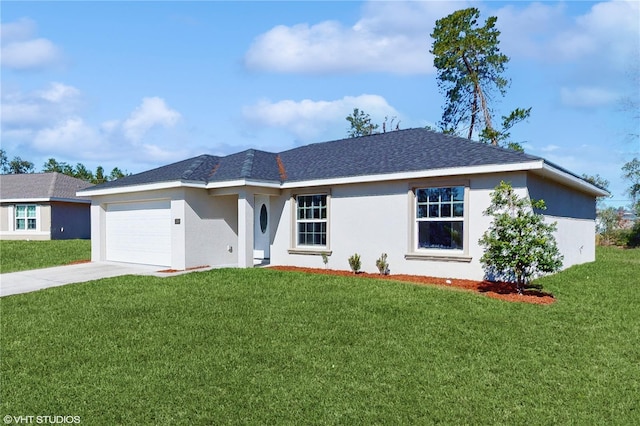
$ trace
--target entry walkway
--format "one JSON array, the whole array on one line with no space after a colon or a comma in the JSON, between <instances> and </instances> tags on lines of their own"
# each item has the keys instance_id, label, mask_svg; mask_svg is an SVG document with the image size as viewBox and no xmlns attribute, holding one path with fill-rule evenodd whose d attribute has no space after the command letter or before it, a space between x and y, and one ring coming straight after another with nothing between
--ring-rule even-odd
<instances>
[{"instance_id":1,"label":"entry walkway","mask_svg":"<svg viewBox=\"0 0 640 426\"><path fill-rule=\"evenodd\" d=\"M0 296L6 296L34 291L69 284L125 275L146 275L164 277L176 274L158 272L164 268L158 266L108 262L90 262L78 264L0 274Z\"/></svg>"}]
</instances>

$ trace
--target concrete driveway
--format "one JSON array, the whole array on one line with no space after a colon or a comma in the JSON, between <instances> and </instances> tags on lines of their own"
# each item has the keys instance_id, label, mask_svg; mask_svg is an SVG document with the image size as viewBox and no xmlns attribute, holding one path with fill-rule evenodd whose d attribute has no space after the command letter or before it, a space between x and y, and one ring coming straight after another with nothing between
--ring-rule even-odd
<instances>
[{"instance_id":1,"label":"concrete driveway","mask_svg":"<svg viewBox=\"0 0 640 426\"><path fill-rule=\"evenodd\" d=\"M175 274L162 273L157 271L167 268L156 266L131 264L111 262L91 262L86 263L10 273L0 274L0 296L5 296L35 291L47 288L117 276L128 275L170 276Z\"/></svg>"}]
</instances>

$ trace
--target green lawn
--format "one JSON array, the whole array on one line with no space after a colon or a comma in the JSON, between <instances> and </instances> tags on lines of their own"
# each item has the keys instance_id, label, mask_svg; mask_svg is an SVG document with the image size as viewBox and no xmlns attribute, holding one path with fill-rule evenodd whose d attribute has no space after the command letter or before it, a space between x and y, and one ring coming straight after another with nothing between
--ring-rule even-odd
<instances>
[{"instance_id":1,"label":"green lawn","mask_svg":"<svg viewBox=\"0 0 640 426\"><path fill-rule=\"evenodd\" d=\"M120 277L1 298L0 415L79 415L83 424L431 424L640 424L640 250L599 249L597 263L579 266L539 281L558 298L554 304L545 306L503 302L474 293L391 282L289 273L263 269L197 272L170 278Z\"/></svg>"},{"instance_id":2,"label":"green lawn","mask_svg":"<svg viewBox=\"0 0 640 426\"><path fill-rule=\"evenodd\" d=\"M91 256L91 244L90 240L60 240L38 241L16 241L0 240L0 273L4 273L63 265L82 260L90 260Z\"/></svg>"}]
</instances>

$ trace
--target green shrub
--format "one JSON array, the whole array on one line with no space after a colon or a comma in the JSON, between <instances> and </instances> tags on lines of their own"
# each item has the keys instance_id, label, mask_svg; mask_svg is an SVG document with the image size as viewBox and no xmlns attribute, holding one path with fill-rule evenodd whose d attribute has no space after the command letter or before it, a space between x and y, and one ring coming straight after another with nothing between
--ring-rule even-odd
<instances>
[{"instance_id":1,"label":"green shrub","mask_svg":"<svg viewBox=\"0 0 640 426\"><path fill-rule=\"evenodd\" d=\"M380 274L383 275L387 275L389 272L389 265L387 261L387 255L386 253L382 253L381 257L376 260L376 266L378 269Z\"/></svg>"},{"instance_id":2,"label":"green shrub","mask_svg":"<svg viewBox=\"0 0 640 426\"><path fill-rule=\"evenodd\" d=\"M327 253L323 252L321 255L323 264L325 265L325 269L327 267L329 259Z\"/></svg>"},{"instance_id":3,"label":"green shrub","mask_svg":"<svg viewBox=\"0 0 640 426\"><path fill-rule=\"evenodd\" d=\"M491 194L491 204L483 214L492 217L492 222L489 228L478 242L485 250L480 260L485 270L487 277L492 280L515 282L517 289L520 294L535 276L558 271L562 265L562 256L559 251L553 233L556 229L556 223L548 224L544 222L544 215L535 212L546 208L543 200L531 200L526 197L519 197L510 184L502 181Z\"/></svg>"},{"instance_id":4,"label":"green shrub","mask_svg":"<svg viewBox=\"0 0 640 426\"><path fill-rule=\"evenodd\" d=\"M348 261L351 269L354 273L358 273L360 271L361 265L360 255L356 253L355 254L350 257L349 257Z\"/></svg>"},{"instance_id":5,"label":"green shrub","mask_svg":"<svg viewBox=\"0 0 640 426\"><path fill-rule=\"evenodd\" d=\"M640 247L640 219L636 221L636 222L632 229L630 230L627 241L627 246L635 248L636 247Z\"/></svg>"}]
</instances>

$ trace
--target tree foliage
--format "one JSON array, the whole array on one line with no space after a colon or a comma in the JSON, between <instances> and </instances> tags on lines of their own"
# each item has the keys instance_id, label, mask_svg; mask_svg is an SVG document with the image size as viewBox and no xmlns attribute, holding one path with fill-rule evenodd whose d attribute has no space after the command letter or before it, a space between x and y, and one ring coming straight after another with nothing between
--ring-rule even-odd
<instances>
[{"instance_id":1,"label":"tree foliage","mask_svg":"<svg viewBox=\"0 0 640 426\"><path fill-rule=\"evenodd\" d=\"M109 175L105 176L103 166L97 166L95 174L81 162L73 166L65 162L59 162L54 158L50 158L42 165L42 172L47 173L57 172L63 174L81 179L94 184L98 184L118 179L131 174L123 171L117 167L113 168ZM0 173L7 174L34 173L36 168L33 163L29 161L23 160L19 157L15 157L9 162L5 149L0 149Z\"/></svg>"},{"instance_id":2,"label":"tree foliage","mask_svg":"<svg viewBox=\"0 0 640 426\"><path fill-rule=\"evenodd\" d=\"M461 129L466 129L468 139L472 139L475 131L483 142L522 150L521 145L508 142L509 131L513 125L529 117L532 108L525 109L519 108L508 115L502 117L502 129L496 129L492 121L492 111L489 104L496 92L503 97L510 82L502 76L509 58L499 51L499 32L495 27L497 17L488 17L483 26L479 26L480 11L475 8L468 8L455 12L437 21L431 36L434 40L430 51L434 56L434 65L437 71L439 89L447 96L441 121L439 125L444 133L458 134Z\"/></svg>"},{"instance_id":3,"label":"tree foliage","mask_svg":"<svg viewBox=\"0 0 640 426\"><path fill-rule=\"evenodd\" d=\"M8 162L8 173L13 174L21 174L34 173L35 168L33 163L29 161L25 160L18 156L17 155L14 159Z\"/></svg>"},{"instance_id":4,"label":"tree foliage","mask_svg":"<svg viewBox=\"0 0 640 426\"><path fill-rule=\"evenodd\" d=\"M598 174L592 175L583 174L582 178L588 182L600 188L609 192L610 181L603 177ZM607 196L597 197L596 201L598 210L604 209L604 202L606 199L611 197L611 195Z\"/></svg>"},{"instance_id":5,"label":"tree foliage","mask_svg":"<svg viewBox=\"0 0 640 426\"><path fill-rule=\"evenodd\" d=\"M640 159L636 157L630 161L624 164L622 168L623 173L623 177L630 182L630 186L627 190L627 192L631 198L632 204L632 208L640 215Z\"/></svg>"},{"instance_id":6,"label":"tree foliage","mask_svg":"<svg viewBox=\"0 0 640 426\"><path fill-rule=\"evenodd\" d=\"M7 155L5 150L4 149L0 149L0 173L1 173L5 174L9 172L9 163Z\"/></svg>"},{"instance_id":7,"label":"tree foliage","mask_svg":"<svg viewBox=\"0 0 640 426\"><path fill-rule=\"evenodd\" d=\"M486 250L480 259L488 278L511 282L515 282L519 293L523 291L524 287L536 276L557 271L562 267L562 256L559 252L553 233L556 229L556 223L550 224L544 222L544 216L534 210L544 210L546 206L543 200L531 200L526 197L519 197L509 183L501 182L491 194L491 204L483 214L493 217L491 225L478 242Z\"/></svg>"},{"instance_id":8,"label":"tree foliage","mask_svg":"<svg viewBox=\"0 0 640 426\"><path fill-rule=\"evenodd\" d=\"M348 137L352 138L362 136L370 135L376 132L379 126L377 124L373 124L370 115L361 110L357 108L354 108L353 113L345 118L350 124L350 128L348 131Z\"/></svg>"}]
</instances>

